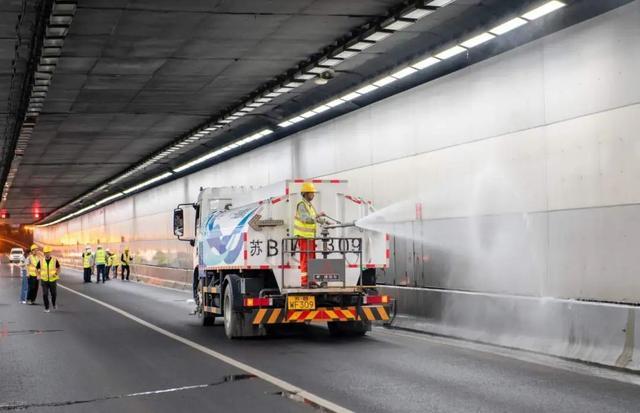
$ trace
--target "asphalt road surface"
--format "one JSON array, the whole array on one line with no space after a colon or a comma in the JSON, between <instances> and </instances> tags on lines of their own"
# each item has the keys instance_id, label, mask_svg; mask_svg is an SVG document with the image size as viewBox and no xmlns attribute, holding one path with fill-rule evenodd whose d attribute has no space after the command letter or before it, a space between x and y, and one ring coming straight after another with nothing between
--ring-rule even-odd
<instances>
[{"instance_id":1,"label":"asphalt road surface","mask_svg":"<svg viewBox=\"0 0 640 413\"><path fill-rule=\"evenodd\" d=\"M105 284L83 284L78 271L64 271L61 284L81 294L59 287L57 312L44 313L42 305L31 306L18 304L19 275L16 267L4 265L0 267L0 411L67 412L217 412L303 412L307 411L418 412L640 412L640 387L631 383L502 355L499 351L481 351L427 336L377 328L365 338L331 338L323 327L309 327L273 337L230 341L224 336L223 326L201 327L198 317L190 316L189 293L112 279Z\"/></svg>"}]
</instances>

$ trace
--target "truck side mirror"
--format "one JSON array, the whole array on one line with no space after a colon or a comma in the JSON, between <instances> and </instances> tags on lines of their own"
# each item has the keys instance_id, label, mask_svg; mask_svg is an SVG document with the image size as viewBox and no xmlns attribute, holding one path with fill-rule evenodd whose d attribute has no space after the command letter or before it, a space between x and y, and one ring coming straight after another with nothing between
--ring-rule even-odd
<instances>
[{"instance_id":1,"label":"truck side mirror","mask_svg":"<svg viewBox=\"0 0 640 413\"><path fill-rule=\"evenodd\" d=\"M175 236L179 238L184 235L184 211L180 208L176 208L173 212L173 231Z\"/></svg>"}]
</instances>

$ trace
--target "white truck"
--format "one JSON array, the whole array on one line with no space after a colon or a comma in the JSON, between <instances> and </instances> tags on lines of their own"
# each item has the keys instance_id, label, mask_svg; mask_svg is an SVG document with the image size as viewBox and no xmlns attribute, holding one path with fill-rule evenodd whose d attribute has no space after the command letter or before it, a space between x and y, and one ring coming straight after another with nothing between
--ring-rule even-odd
<instances>
[{"instance_id":1,"label":"white truck","mask_svg":"<svg viewBox=\"0 0 640 413\"><path fill-rule=\"evenodd\" d=\"M204 325L212 325L217 316L223 316L226 335L230 338L265 335L271 326L290 323L328 323L329 332L334 335L345 334L362 335L371 329L372 321L389 321L393 303L388 296L377 294L375 277L376 270L389 267L389 235L358 228L354 222L373 212L372 203L347 193L347 182L343 180L311 180L318 191L313 203L317 211L324 211L331 221L319 226L313 255L308 261L308 285L302 285L298 239L293 236L293 223L297 204L301 199L300 188L304 180L296 179L256 189L236 187L201 188L196 203L178 205L173 214L174 234L181 240L190 242L193 247L194 289L198 313ZM195 209L195 224L192 238L185 238L185 209Z\"/></svg>"}]
</instances>

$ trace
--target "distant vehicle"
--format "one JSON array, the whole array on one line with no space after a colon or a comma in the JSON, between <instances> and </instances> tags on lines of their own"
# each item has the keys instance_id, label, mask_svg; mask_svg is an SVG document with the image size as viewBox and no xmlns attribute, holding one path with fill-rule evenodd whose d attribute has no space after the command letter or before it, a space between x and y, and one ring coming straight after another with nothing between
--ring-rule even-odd
<instances>
[{"instance_id":1,"label":"distant vehicle","mask_svg":"<svg viewBox=\"0 0 640 413\"><path fill-rule=\"evenodd\" d=\"M9 259L10 263L19 263L20 261L24 256L24 251L22 248L16 247L12 248L9 254Z\"/></svg>"},{"instance_id":2,"label":"distant vehicle","mask_svg":"<svg viewBox=\"0 0 640 413\"><path fill-rule=\"evenodd\" d=\"M346 180L312 180L319 191L314 202L318 210L336 218L332 225L322 225L316 239L316 258L309 260L308 279L313 281L314 286L302 285L298 239L292 236L295 209L300 198L302 180L290 180L259 189L239 188L202 188L195 204L181 204L174 212L174 234L181 240L189 241L193 249L193 273L200 278L198 312L204 325L211 325L217 316L224 318L225 333L229 338L265 335L268 328L276 324L326 322L331 333L363 335L370 330L373 321L388 321L392 305L390 297L377 294L375 269L389 267L389 240L386 234L362 230L353 223L374 211L369 202L347 194ZM185 216L182 208L188 206L195 208L195 238L185 240Z\"/></svg>"}]
</instances>

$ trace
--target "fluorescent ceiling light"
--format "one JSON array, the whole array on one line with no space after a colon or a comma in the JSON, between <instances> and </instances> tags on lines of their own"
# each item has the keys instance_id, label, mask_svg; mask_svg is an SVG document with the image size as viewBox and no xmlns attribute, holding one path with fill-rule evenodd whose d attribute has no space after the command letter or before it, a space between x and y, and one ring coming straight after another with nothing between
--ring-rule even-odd
<instances>
[{"instance_id":1,"label":"fluorescent ceiling light","mask_svg":"<svg viewBox=\"0 0 640 413\"><path fill-rule=\"evenodd\" d=\"M373 41L375 42L380 41L390 36L392 34L390 33L381 31L377 31L368 36L369 37L364 38L364 40L369 41Z\"/></svg>"},{"instance_id":2,"label":"fluorescent ceiling light","mask_svg":"<svg viewBox=\"0 0 640 413\"><path fill-rule=\"evenodd\" d=\"M283 94L281 93L275 92L271 92L265 95L265 97L267 97L274 98L279 96Z\"/></svg>"},{"instance_id":3,"label":"fluorescent ceiling light","mask_svg":"<svg viewBox=\"0 0 640 413\"><path fill-rule=\"evenodd\" d=\"M317 77L313 74L302 73L295 76L295 79L302 80L309 80L314 78Z\"/></svg>"},{"instance_id":4,"label":"fluorescent ceiling light","mask_svg":"<svg viewBox=\"0 0 640 413\"><path fill-rule=\"evenodd\" d=\"M396 20L396 21L384 27L385 30L391 30L398 31L412 25L413 23L412 21L400 20Z\"/></svg>"},{"instance_id":5,"label":"fluorescent ceiling light","mask_svg":"<svg viewBox=\"0 0 640 413\"><path fill-rule=\"evenodd\" d=\"M427 6L440 7L442 7L448 4L453 2L455 0L434 0L427 4Z\"/></svg>"},{"instance_id":6,"label":"fluorescent ceiling light","mask_svg":"<svg viewBox=\"0 0 640 413\"><path fill-rule=\"evenodd\" d=\"M236 117L241 117L246 115L247 113L240 111L236 111L238 112L234 112L232 115Z\"/></svg>"},{"instance_id":7,"label":"fluorescent ceiling light","mask_svg":"<svg viewBox=\"0 0 640 413\"><path fill-rule=\"evenodd\" d=\"M305 119L300 116L297 116L288 120L293 123L297 123L302 121Z\"/></svg>"},{"instance_id":8,"label":"fluorescent ceiling light","mask_svg":"<svg viewBox=\"0 0 640 413\"><path fill-rule=\"evenodd\" d=\"M300 115L301 117L306 119L312 117L318 114L312 111L308 111L304 113L303 113Z\"/></svg>"},{"instance_id":9,"label":"fluorescent ceiling light","mask_svg":"<svg viewBox=\"0 0 640 413\"><path fill-rule=\"evenodd\" d=\"M266 103L272 101L272 98L263 97L255 99L255 102Z\"/></svg>"},{"instance_id":10,"label":"fluorescent ceiling light","mask_svg":"<svg viewBox=\"0 0 640 413\"><path fill-rule=\"evenodd\" d=\"M124 195L125 194L120 192L118 193L117 193L108 197L96 202L95 205L99 205L103 204L120 197Z\"/></svg>"},{"instance_id":11,"label":"fluorescent ceiling light","mask_svg":"<svg viewBox=\"0 0 640 413\"><path fill-rule=\"evenodd\" d=\"M262 106L265 104L263 103L257 102L253 102L248 104L245 106L250 107L257 108Z\"/></svg>"},{"instance_id":12,"label":"fluorescent ceiling light","mask_svg":"<svg viewBox=\"0 0 640 413\"><path fill-rule=\"evenodd\" d=\"M466 48L472 48L484 43L494 38L496 36L495 35L485 32L469 39L461 43L462 46Z\"/></svg>"},{"instance_id":13,"label":"fluorescent ceiling light","mask_svg":"<svg viewBox=\"0 0 640 413\"><path fill-rule=\"evenodd\" d=\"M386 76L388 77L384 77L376 82L373 82L373 84L379 87L385 86L396 81L397 80L395 77L391 76Z\"/></svg>"},{"instance_id":14,"label":"fluorescent ceiling light","mask_svg":"<svg viewBox=\"0 0 640 413\"><path fill-rule=\"evenodd\" d=\"M225 119L223 120L218 121L218 123L224 124L228 124L232 122L233 121Z\"/></svg>"},{"instance_id":15,"label":"fluorescent ceiling light","mask_svg":"<svg viewBox=\"0 0 640 413\"><path fill-rule=\"evenodd\" d=\"M378 87L372 84L369 84L357 90L356 93L363 94L365 94L373 91L377 89Z\"/></svg>"},{"instance_id":16,"label":"fluorescent ceiling light","mask_svg":"<svg viewBox=\"0 0 640 413\"><path fill-rule=\"evenodd\" d=\"M522 17L529 20L534 20L561 8L566 5L562 2L554 0L547 3L524 14Z\"/></svg>"},{"instance_id":17,"label":"fluorescent ceiling light","mask_svg":"<svg viewBox=\"0 0 640 413\"><path fill-rule=\"evenodd\" d=\"M286 93L292 90L293 90L293 88L287 87L282 87L278 89L274 92L281 93Z\"/></svg>"},{"instance_id":18,"label":"fluorescent ceiling light","mask_svg":"<svg viewBox=\"0 0 640 413\"><path fill-rule=\"evenodd\" d=\"M406 13L401 16L402 18L419 19L433 12L432 10L424 9L416 9L414 10Z\"/></svg>"},{"instance_id":19,"label":"fluorescent ceiling light","mask_svg":"<svg viewBox=\"0 0 640 413\"><path fill-rule=\"evenodd\" d=\"M123 191L126 194L136 191L136 190L144 187L173 175L173 173L171 172L167 172L160 175L143 182L130 188Z\"/></svg>"},{"instance_id":20,"label":"fluorescent ceiling light","mask_svg":"<svg viewBox=\"0 0 640 413\"><path fill-rule=\"evenodd\" d=\"M438 59L432 56L429 57L413 64L412 67L421 70L431 66L441 61Z\"/></svg>"},{"instance_id":21,"label":"fluorescent ceiling light","mask_svg":"<svg viewBox=\"0 0 640 413\"><path fill-rule=\"evenodd\" d=\"M285 121L280 123L279 122L278 126L281 127L285 128L286 127L293 125L293 123L289 121Z\"/></svg>"},{"instance_id":22,"label":"fluorescent ceiling light","mask_svg":"<svg viewBox=\"0 0 640 413\"><path fill-rule=\"evenodd\" d=\"M312 68L308 70L307 71L307 72L315 74L319 74L325 72L326 70L326 68L325 67L321 67L317 66Z\"/></svg>"},{"instance_id":23,"label":"fluorescent ceiling light","mask_svg":"<svg viewBox=\"0 0 640 413\"><path fill-rule=\"evenodd\" d=\"M333 58L329 58L319 63L319 65L324 66L332 67L337 65L343 62L343 60L341 59Z\"/></svg>"},{"instance_id":24,"label":"fluorescent ceiling light","mask_svg":"<svg viewBox=\"0 0 640 413\"><path fill-rule=\"evenodd\" d=\"M259 133L260 136L266 136L273 133L273 130L269 129L266 129L260 132Z\"/></svg>"},{"instance_id":25,"label":"fluorescent ceiling light","mask_svg":"<svg viewBox=\"0 0 640 413\"><path fill-rule=\"evenodd\" d=\"M345 101L339 98L336 99L327 103L327 107L328 106L332 108L336 107L344 103L345 103Z\"/></svg>"},{"instance_id":26,"label":"fluorescent ceiling light","mask_svg":"<svg viewBox=\"0 0 640 413\"><path fill-rule=\"evenodd\" d=\"M434 56L440 59L444 60L464 52L466 51L466 49L460 46L456 45L439 53Z\"/></svg>"},{"instance_id":27,"label":"fluorescent ceiling light","mask_svg":"<svg viewBox=\"0 0 640 413\"><path fill-rule=\"evenodd\" d=\"M519 27L527 23L527 21L519 17L510 20L489 30L489 32L497 35L501 35Z\"/></svg>"},{"instance_id":28,"label":"fluorescent ceiling light","mask_svg":"<svg viewBox=\"0 0 640 413\"><path fill-rule=\"evenodd\" d=\"M376 42L362 41L349 46L348 45L348 49L352 49L360 51L364 50L376 44L374 43Z\"/></svg>"},{"instance_id":29,"label":"fluorescent ceiling light","mask_svg":"<svg viewBox=\"0 0 640 413\"><path fill-rule=\"evenodd\" d=\"M360 96L360 94L356 92L351 92L341 97L341 99L345 101L349 101L354 99Z\"/></svg>"},{"instance_id":30,"label":"fluorescent ceiling light","mask_svg":"<svg viewBox=\"0 0 640 413\"><path fill-rule=\"evenodd\" d=\"M209 131L214 131L218 129L215 127L209 127L204 130Z\"/></svg>"},{"instance_id":31,"label":"fluorescent ceiling light","mask_svg":"<svg viewBox=\"0 0 640 413\"><path fill-rule=\"evenodd\" d=\"M255 108L250 107L246 107L240 110L243 112L244 112L248 113L251 112L255 110Z\"/></svg>"},{"instance_id":32,"label":"fluorescent ceiling light","mask_svg":"<svg viewBox=\"0 0 640 413\"><path fill-rule=\"evenodd\" d=\"M401 79L410 75L416 72L417 72L417 70L411 67L407 67L405 68L400 70L390 75L398 79Z\"/></svg>"},{"instance_id":33,"label":"fluorescent ceiling light","mask_svg":"<svg viewBox=\"0 0 640 413\"><path fill-rule=\"evenodd\" d=\"M321 113L331 109L329 106L325 105L321 105L311 109L316 113Z\"/></svg>"},{"instance_id":34,"label":"fluorescent ceiling light","mask_svg":"<svg viewBox=\"0 0 640 413\"><path fill-rule=\"evenodd\" d=\"M292 88L292 89L300 86L304 83L300 82L297 82L293 81L295 82L290 82L284 85L284 86L288 88Z\"/></svg>"},{"instance_id":35,"label":"fluorescent ceiling light","mask_svg":"<svg viewBox=\"0 0 640 413\"><path fill-rule=\"evenodd\" d=\"M340 53L334 56L337 58L343 59L347 59L354 56L358 54L358 52L357 51L345 50Z\"/></svg>"}]
</instances>

